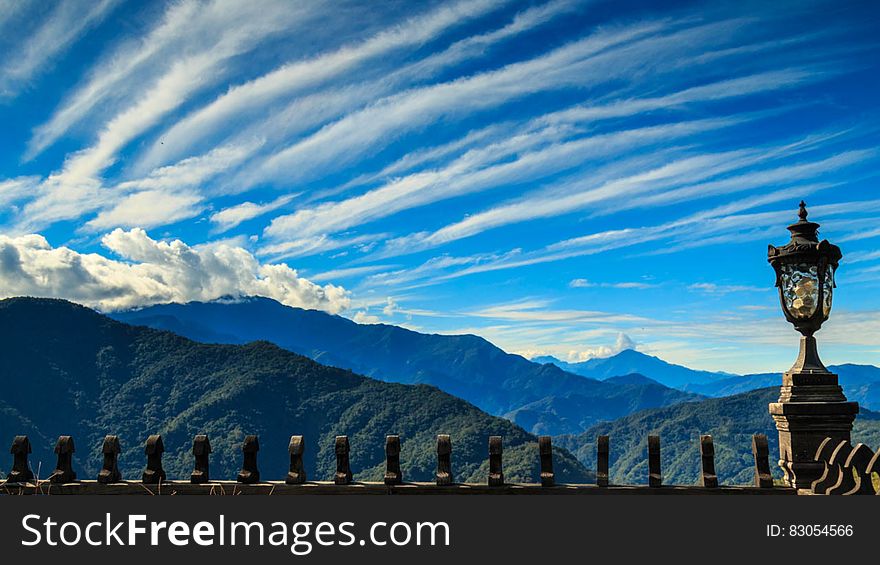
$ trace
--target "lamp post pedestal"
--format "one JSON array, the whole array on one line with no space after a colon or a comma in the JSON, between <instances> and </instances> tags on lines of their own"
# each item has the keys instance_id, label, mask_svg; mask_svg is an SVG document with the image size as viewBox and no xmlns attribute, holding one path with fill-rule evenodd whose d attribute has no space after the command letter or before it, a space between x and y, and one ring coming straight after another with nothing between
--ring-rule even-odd
<instances>
[{"instance_id":1,"label":"lamp post pedestal","mask_svg":"<svg viewBox=\"0 0 880 565\"><path fill-rule=\"evenodd\" d=\"M769 404L770 413L774 420L779 434L780 466L784 471L786 483L797 489L810 488L812 482L820 478L824 470L824 464L813 459L823 439L830 437L836 442L850 439L854 420L859 410L857 402L848 402L838 382L838 375L824 369L799 367L803 354L794 367L783 375L783 384L778 402ZM802 353L805 347L810 345L802 343Z\"/></svg>"},{"instance_id":2,"label":"lamp post pedestal","mask_svg":"<svg viewBox=\"0 0 880 565\"><path fill-rule=\"evenodd\" d=\"M805 202L801 201L798 213L799 221L789 226L791 240L782 247L768 246L768 260L775 272L781 307L786 318L802 335L799 356L793 367L783 375L783 383L778 401L768 406L779 433L780 464L785 474L785 481L794 488L807 489L824 473L824 463L814 461L819 445L828 437L837 442L850 439L853 422L858 411L858 404L847 400L838 382L838 375L831 373L820 360L814 335L830 315L835 286L835 274L842 256L840 248L818 237L819 224L809 221Z\"/></svg>"}]
</instances>

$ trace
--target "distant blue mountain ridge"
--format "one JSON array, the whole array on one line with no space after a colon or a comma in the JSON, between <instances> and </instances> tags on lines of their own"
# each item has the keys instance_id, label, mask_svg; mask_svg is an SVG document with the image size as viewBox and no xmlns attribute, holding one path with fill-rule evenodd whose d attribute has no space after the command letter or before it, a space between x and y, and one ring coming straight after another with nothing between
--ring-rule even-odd
<instances>
[{"instance_id":1,"label":"distant blue mountain ridge","mask_svg":"<svg viewBox=\"0 0 880 565\"><path fill-rule=\"evenodd\" d=\"M289 307L264 297L216 302L160 305L111 315L119 321L170 331L199 342L238 344L264 340L329 366L347 369L379 380L408 384L428 384L467 401L494 415L504 416L534 433L552 434L579 433L598 422L612 420L639 410L702 399L702 395L672 388L644 378L602 381L569 373L552 364L534 363L520 356L507 353L479 336L424 334L385 324L358 324L348 319L318 311Z\"/></svg>"},{"instance_id":2,"label":"distant blue mountain ridge","mask_svg":"<svg viewBox=\"0 0 880 565\"><path fill-rule=\"evenodd\" d=\"M599 422L613 420L641 410L713 397L725 396L781 384L781 374L741 375L690 369L631 349L610 357L593 359L579 363L567 363L549 356L530 360L505 352L479 336L424 334L387 324L358 324L346 318L319 311L289 307L267 298L250 297L241 299L159 305L110 315L119 321L171 331L200 342L240 344L264 340L327 365L348 369L379 380L409 384L430 384L470 402L491 414L504 416L533 433L578 434ZM847 395L867 408L880 409L880 369L872 366L842 365L830 368L838 373Z\"/></svg>"},{"instance_id":3,"label":"distant blue mountain ridge","mask_svg":"<svg viewBox=\"0 0 880 565\"><path fill-rule=\"evenodd\" d=\"M670 363L632 349L628 349L608 358L594 358L580 363L569 363L550 356L536 357L531 361L544 364L552 363L566 371L583 376L600 380L631 374L642 374L666 386L684 390L691 385L707 385L735 376L729 373L701 371Z\"/></svg>"},{"instance_id":4,"label":"distant blue mountain ridge","mask_svg":"<svg viewBox=\"0 0 880 565\"><path fill-rule=\"evenodd\" d=\"M768 373L737 375L728 373L699 371L666 362L658 358L629 349L610 358L594 359L579 363L568 363L548 356L531 359L536 362L553 364L571 373L608 382L615 379L612 375L635 373L645 375L666 386L715 398L729 396L763 388L781 385L781 373ZM839 375L839 381L849 399L857 401L864 407L873 410L880 410L880 368L872 365L840 364L828 366L829 370Z\"/></svg>"}]
</instances>

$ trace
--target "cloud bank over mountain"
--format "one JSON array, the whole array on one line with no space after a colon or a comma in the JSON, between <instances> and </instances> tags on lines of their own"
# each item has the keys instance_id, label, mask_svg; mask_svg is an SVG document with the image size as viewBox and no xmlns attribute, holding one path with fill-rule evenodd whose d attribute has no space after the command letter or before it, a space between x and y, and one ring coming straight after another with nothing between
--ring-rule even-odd
<instances>
[{"instance_id":1,"label":"cloud bank over mountain","mask_svg":"<svg viewBox=\"0 0 880 565\"><path fill-rule=\"evenodd\" d=\"M63 297L107 311L172 302L216 299L221 297L258 295L272 298L286 305L322 310L335 314L346 310L350 304L349 293L342 287L331 284L319 285L304 278L287 265L262 263L246 250L229 243L218 243L192 247L179 240L155 241L142 229L123 230L118 228L100 239L105 248L118 256L119 260L92 253L83 254L66 247L52 247L44 237L37 235L14 237L0 235L0 297L19 296Z\"/></svg>"}]
</instances>

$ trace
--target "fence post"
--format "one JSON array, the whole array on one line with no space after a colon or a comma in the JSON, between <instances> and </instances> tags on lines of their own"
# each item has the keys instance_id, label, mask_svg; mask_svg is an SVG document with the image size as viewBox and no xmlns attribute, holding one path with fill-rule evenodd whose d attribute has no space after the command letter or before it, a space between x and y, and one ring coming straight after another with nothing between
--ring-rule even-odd
<instances>
[{"instance_id":1,"label":"fence post","mask_svg":"<svg viewBox=\"0 0 880 565\"><path fill-rule=\"evenodd\" d=\"M550 436L539 436L539 449L541 470L540 475L541 483L543 487L551 487L555 485L555 475L553 467L553 460L552 441Z\"/></svg>"},{"instance_id":2,"label":"fence post","mask_svg":"<svg viewBox=\"0 0 880 565\"><path fill-rule=\"evenodd\" d=\"M609 466L610 444L609 436L605 435L600 435L597 439L597 470L596 474L597 486L606 488L609 484Z\"/></svg>"},{"instance_id":3,"label":"fence post","mask_svg":"<svg viewBox=\"0 0 880 565\"><path fill-rule=\"evenodd\" d=\"M192 449L192 453L194 457L194 468L191 474L190 481L193 484L204 484L210 482L209 465L209 455L212 451L208 436L205 434L199 434L194 437Z\"/></svg>"},{"instance_id":4,"label":"fence post","mask_svg":"<svg viewBox=\"0 0 880 565\"><path fill-rule=\"evenodd\" d=\"M28 457L32 452L32 448L28 436L16 436L13 441L10 452L13 456L13 465L11 471L7 477L7 483L26 483L33 480L34 476L29 466Z\"/></svg>"},{"instance_id":5,"label":"fence post","mask_svg":"<svg viewBox=\"0 0 880 565\"><path fill-rule=\"evenodd\" d=\"M147 465L142 476L142 482L145 484L159 484L166 481L166 474L162 466L162 455L164 451L164 446L161 435L150 435L147 440L145 446L145 453L147 456Z\"/></svg>"},{"instance_id":6,"label":"fence post","mask_svg":"<svg viewBox=\"0 0 880 565\"><path fill-rule=\"evenodd\" d=\"M504 485L504 481L502 461L503 449L502 436L489 436L489 465L488 486L500 486Z\"/></svg>"},{"instance_id":7,"label":"fence post","mask_svg":"<svg viewBox=\"0 0 880 565\"><path fill-rule=\"evenodd\" d=\"M353 475L351 471L349 453L350 455L350 446L348 436L336 436L335 445L335 450L337 462L337 469L334 478L335 485L347 485L351 483Z\"/></svg>"},{"instance_id":8,"label":"fence post","mask_svg":"<svg viewBox=\"0 0 880 565\"><path fill-rule=\"evenodd\" d=\"M649 474L649 487L657 488L662 486L661 458L660 439L660 435L648 435L648 452Z\"/></svg>"},{"instance_id":9,"label":"fence post","mask_svg":"<svg viewBox=\"0 0 880 565\"><path fill-rule=\"evenodd\" d=\"M752 449L755 466L755 486L761 488L773 488L773 481L769 465L769 449L767 436L763 434L754 434L752 442Z\"/></svg>"},{"instance_id":10,"label":"fence post","mask_svg":"<svg viewBox=\"0 0 880 565\"><path fill-rule=\"evenodd\" d=\"M451 466L451 455L452 449L450 436L445 434L437 435L437 462L436 483L438 486L451 485L453 481Z\"/></svg>"},{"instance_id":11,"label":"fence post","mask_svg":"<svg viewBox=\"0 0 880 565\"><path fill-rule=\"evenodd\" d=\"M290 464L289 471L285 480L286 484L302 484L306 482L306 474L304 468L304 463L303 459L304 451L304 438L300 435L295 435L290 438L289 446Z\"/></svg>"},{"instance_id":12,"label":"fence post","mask_svg":"<svg viewBox=\"0 0 880 565\"><path fill-rule=\"evenodd\" d=\"M237 482L245 484L255 484L260 482L260 474L257 464L257 454L259 450L259 445L258 436L254 435L247 435L242 445L243 461L242 468L237 477Z\"/></svg>"},{"instance_id":13,"label":"fence post","mask_svg":"<svg viewBox=\"0 0 880 565\"><path fill-rule=\"evenodd\" d=\"M49 476L49 482L59 484L76 482L76 474L72 467L72 457L75 450L75 446L72 436L60 436L56 444L54 451L57 455L57 462L55 471Z\"/></svg>"},{"instance_id":14,"label":"fence post","mask_svg":"<svg viewBox=\"0 0 880 565\"><path fill-rule=\"evenodd\" d=\"M97 482L104 484L109 484L121 481L121 474L118 468L118 456L121 451L119 439L117 435L106 435L102 446L103 462L103 466L98 475Z\"/></svg>"},{"instance_id":15,"label":"fence post","mask_svg":"<svg viewBox=\"0 0 880 565\"><path fill-rule=\"evenodd\" d=\"M714 488L718 487L718 480L715 468L715 453L713 439L712 435L701 435L700 439L701 459L702 466L701 481L702 486L706 488Z\"/></svg>"},{"instance_id":16,"label":"fence post","mask_svg":"<svg viewBox=\"0 0 880 565\"><path fill-rule=\"evenodd\" d=\"M400 466L400 437L397 435L388 435L386 438L385 453L386 451L386 471L384 477L384 483L387 485L398 485L402 483L402 474Z\"/></svg>"}]
</instances>

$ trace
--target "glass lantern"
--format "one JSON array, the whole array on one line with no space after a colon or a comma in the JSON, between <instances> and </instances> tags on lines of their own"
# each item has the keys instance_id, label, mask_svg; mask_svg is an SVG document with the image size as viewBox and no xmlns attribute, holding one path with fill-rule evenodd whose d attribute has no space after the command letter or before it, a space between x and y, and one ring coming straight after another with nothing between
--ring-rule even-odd
<instances>
[{"instance_id":1,"label":"glass lantern","mask_svg":"<svg viewBox=\"0 0 880 565\"><path fill-rule=\"evenodd\" d=\"M818 360L813 334L820 329L831 313L835 284L835 276L842 254L839 248L826 240L820 241L818 235L819 224L809 221L805 203L801 201L798 222L788 227L792 239L782 247L769 246L768 260L776 272L776 283L784 316L805 338L801 354L817 368L825 369Z\"/></svg>"}]
</instances>

